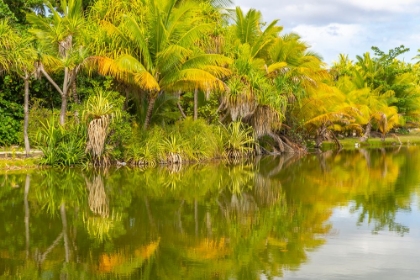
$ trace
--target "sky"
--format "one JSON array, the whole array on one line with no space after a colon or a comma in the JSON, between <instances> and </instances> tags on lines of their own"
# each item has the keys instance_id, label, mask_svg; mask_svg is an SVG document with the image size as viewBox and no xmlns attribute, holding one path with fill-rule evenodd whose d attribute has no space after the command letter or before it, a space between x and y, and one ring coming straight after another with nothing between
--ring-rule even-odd
<instances>
[{"instance_id":1,"label":"sky","mask_svg":"<svg viewBox=\"0 0 420 280\"><path fill-rule=\"evenodd\" d=\"M240 6L245 12L252 7L262 12L264 22L270 22L276 19L280 20L278 24L284 27L283 34L291 32L298 33L304 41L311 46L311 50L321 55L326 63L331 65L333 61L337 61L340 53L348 55L351 60L355 60L357 55L362 55L366 52L372 52L371 47L376 46L387 54L389 50L401 45L410 48L409 52L398 58L407 62L415 62L411 59L418 54L417 50L420 49L420 0L295 0L233 0L235 6Z\"/></svg>"}]
</instances>

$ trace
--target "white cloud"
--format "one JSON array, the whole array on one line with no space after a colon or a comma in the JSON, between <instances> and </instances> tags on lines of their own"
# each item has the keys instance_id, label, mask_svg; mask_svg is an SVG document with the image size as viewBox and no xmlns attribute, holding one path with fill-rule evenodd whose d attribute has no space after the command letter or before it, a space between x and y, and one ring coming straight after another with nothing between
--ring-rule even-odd
<instances>
[{"instance_id":1,"label":"white cloud","mask_svg":"<svg viewBox=\"0 0 420 280\"><path fill-rule=\"evenodd\" d=\"M339 53L343 53L345 54L354 51L354 49L361 49L358 43L360 36L367 36L366 32L361 25L355 24L341 24L333 23L323 26L299 25L292 29L292 31L298 33L302 38L305 41L311 45L313 51L318 51L323 56L325 61L328 63L337 58Z\"/></svg>"},{"instance_id":2,"label":"white cloud","mask_svg":"<svg viewBox=\"0 0 420 280\"><path fill-rule=\"evenodd\" d=\"M418 5L418 0L368 0L370 1L364 0L352 0L351 3L354 5L366 10L382 11L399 12L403 13L412 11L412 8L416 8ZM338 2L344 3L348 1L342 0Z\"/></svg>"},{"instance_id":3,"label":"white cloud","mask_svg":"<svg viewBox=\"0 0 420 280\"><path fill-rule=\"evenodd\" d=\"M351 59L366 52L371 50L371 46L376 46L385 52L402 44L411 49L410 53L403 56L406 61L410 61L420 47L420 39L418 35L420 28L420 5L419 0L298 0L291 1L287 0L235 0L235 5L245 7L245 11L251 7L261 11L265 21L270 22L275 19L280 19L279 25L284 26L284 32L296 32L308 43L312 46L312 50L322 55L328 64L337 58L339 53L348 54Z\"/></svg>"}]
</instances>

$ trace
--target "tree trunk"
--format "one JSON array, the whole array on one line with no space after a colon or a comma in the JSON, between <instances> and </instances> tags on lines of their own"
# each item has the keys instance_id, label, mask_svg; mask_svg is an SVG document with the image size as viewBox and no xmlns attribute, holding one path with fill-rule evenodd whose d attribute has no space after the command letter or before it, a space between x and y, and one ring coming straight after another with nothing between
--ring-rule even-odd
<instances>
[{"instance_id":1,"label":"tree trunk","mask_svg":"<svg viewBox=\"0 0 420 280\"><path fill-rule=\"evenodd\" d=\"M29 114L29 80L30 76L26 71L24 79L24 140L26 156L27 158L30 154L30 146L28 134Z\"/></svg>"},{"instance_id":2,"label":"tree trunk","mask_svg":"<svg viewBox=\"0 0 420 280\"><path fill-rule=\"evenodd\" d=\"M364 135L359 139L361 143L362 142L366 142L370 136L372 126L371 121L369 121L366 127L366 129Z\"/></svg>"},{"instance_id":3,"label":"tree trunk","mask_svg":"<svg viewBox=\"0 0 420 280\"><path fill-rule=\"evenodd\" d=\"M326 140L326 135L327 129L325 124L318 128L316 137L315 138L315 148L316 148L320 149L323 142L325 138Z\"/></svg>"},{"instance_id":4,"label":"tree trunk","mask_svg":"<svg viewBox=\"0 0 420 280\"><path fill-rule=\"evenodd\" d=\"M66 66L64 73L64 78L63 87L61 95L62 105L61 103L60 118L60 123L63 127L64 125L66 120L67 102L69 86L70 86L69 82L69 78L71 75L71 73L69 73L69 70Z\"/></svg>"},{"instance_id":5,"label":"tree trunk","mask_svg":"<svg viewBox=\"0 0 420 280\"><path fill-rule=\"evenodd\" d=\"M184 119L187 117L180 103L180 100L181 94L182 93L178 92L178 97L177 106L181 114Z\"/></svg>"},{"instance_id":6,"label":"tree trunk","mask_svg":"<svg viewBox=\"0 0 420 280\"><path fill-rule=\"evenodd\" d=\"M64 126L65 124L66 119L67 103L67 95L65 92L61 97L62 105L61 103L60 118L60 125Z\"/></svg>"},{"instance_id":7,"label":"tree trunk","mask_svg":"<svg viewBox=\"0 0 420 280\"><path fill-rule=\"evenodd\" d=\"M178 102L177 101L177 106L181 114L184 119L187 117L184 111L183 110L183 109L180 103Z\"/></svg>"},{"instance_id":8,"label":"tree trunk","mask_svg":"<svg viewBox=\"0 0 420 280\"><path fill-rule=\"evenodd\" d=\"M60 93L62 101L60 113L60 124L63 126L65 123L65 118L67 107L67 98L69 87L72 83L75 78L77 73L76 69L72 70L69 74L69 70L66 66L64 76L63 89L60 88L57 84L45 70L42 64L40 62L39 69L41 72L47 79L54 88Z\"/></svg>"},{"instance_id":9,"label":"tree trunk","mask_svg":"<svg viewBox=\"0 0 420 280\"><path fill-rule=\"evenodd\" d=\"M145 122L143 128L146 129L149 127L153 110L155 102L158 96L152 95L150 97L148 106L146 115Z\"/></svg>"},{"instance_id":10,"label":"tree trunk","mask_svg":"<svg viewBox=\"0 0 420 280\"><path fill-rule=\"evenodd\" d=\"M270 131L267 135L268 135L273 138L273 139L278 145L279 151L280 153L284 153L285 151L284 143L283 142L279 136L274 133Z\"/></svg>"},{"instance_id":11,"label":"tree trunk","mask_svg":"<svg viewBox=\"0 0 420 280\"><path fill-rule=\"evenodd\" d=\"M78 96L77 89L76 80L73 80L71 85L71 89L73 100L74 103L79 104L80 104L80 101Z\"/></svg>"},{"instance_id":12,"label":"tree trunk","mask_svg":"<svg viewBox=\"0 0 420 280\"><path fill-rule=\"evenodd\" d=\"M338 149L338 150L342 150L343 147L342 144L341 144L336 136L333 131L330 131L330 135L332 136L333 140L335 143Z\"/></svg>"},{"instance_id":13,"label":"tree trunk","mask_svg":"<svg viewBox=\"0 0 420 280\"><path fill-rule=\"evenodd\" d=\"M195 88L194 95L194 120L197 120L198 118L198 88Z\"/></svg>"},{"instance_id":14,"label":"tree trunk","mask_svg":"<svg viewBox=\"0 0 420 280\"><path fill-rule=\"evenodd\" d=\"M71 85L71 88L70 88L73 99L73 102L76 104L80 104L80 101L77 92L76 80L74 79ZM74 115L76 123L79 124L79 111L76 106L75 112L74 110Z\"/></svg>"}]
</instances>

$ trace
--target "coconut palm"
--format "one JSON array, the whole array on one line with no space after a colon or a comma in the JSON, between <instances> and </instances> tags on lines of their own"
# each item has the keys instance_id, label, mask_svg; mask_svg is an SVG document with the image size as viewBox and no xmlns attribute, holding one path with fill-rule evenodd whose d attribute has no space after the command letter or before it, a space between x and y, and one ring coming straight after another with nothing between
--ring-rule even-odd
<instances>
[{"instance_id":1,"label":"coconut palm","mask_svg":"<svg viewBox=\"0 0 420 280\"><path fill-rule=\"evenodd\" d=\"M375 66L375 62L370 59L370 55L367 53L362 57L358 56L358 64L349 66L348 71L337 80L336 85L339 90L345 94L349 103L353 104L359 113L356 117L356 122L360 125L365 127L364 134L360 141L366 141L370 136L372 125L374 125L382 132L382 137L400 121L397 108L391 105L396 101L394 90L384 91L382 86L373 89L373 81L380 70Z\"/></svg>"},{"instance_id":2,"label":"coconut palm","mask_svg":"<svg viewBox=\"0 0 420 280\"><path fill-rule=\"evenodd\" d=\"M326 71L322 67L322 60L315 54L307 51L308 46L300 41L300 37L295 34L290 34L280 37L281 27L277 25L277 21L273 21L264 28L260 12L251 9L245 16L240 8L236 8L235 15L235 23L231 28L231 39L227 48L235 59L233 64L234 74L228 83L230 91L223 96L220 109L227 111L233 121L239 118L249 122L253 126L257 138L268 135L276 140L280 152L293 151L295 147L283 136L283 140L276 133L280 128L287 112L288 104L300 97L301 93L322 86L322 80L328 76ZM284 141L290 143L285 145Z\"/></svg>"},{"instance_id":3,"label":"coconut palm","mask_svg":"<svg viewBox=\"0 0 420 280\"><path fill-rule=\"evenodd\" d=\"M29 90L30 80L34 73L34 63L36 59L36 53L32 45L32 38L26 34L19 34L5 19L0 22L0 75L4 72L12 72L18 74L24 81L24 140L26 156L28 156L30 152L30 146L28 134L29 114Z\"/></svg>"},{"instance_id":4,"label":"coconut palm","mask_svg":"<svg viewBox=\"0 0 420 280\"><path fill-rule=\"evenodd\" d=\"M221 79L230 73L228 69L224 67L230 60L220 54L207 54L201 51L196 45L204 33L212 28L211 24L203 22L195 2L191 1L167 0L163 1L149 0L147 1L134 1L131 11L126 11L120 22L103 22L102 27L113 40L107 45L107 49L95 58L100 74L111 75L118 79L136 86L140 94L147 94L149 100L144 125L144 129L149 126L154 104L159 95L168 94L180 91L197 91L224 90L225 86Z\"/></svg>"},{"instance_id":5,"label":"coconut palm","mask_svg":"<svg viewBox=\"0 0 420 280\"><path fill-rule=\"evenodd\" d=\"M299 124L299 117L293 114L302 110L303 99L324 92L329 92L331 89L324 82L329 80L330 76L325 68L321 58L318 54L308 51L309 46L301 40L297 34L291 33L275 39L269 50L267 62L267 75L272 82L279 97L285 99L286 105L283 105L282 112L285 117L285 124L289 127L295 129ZM284 136L285 140L288 139Z\"/></svg>"},{"instance_id":6,"label":"coconut palm","mask_svg":"<svg viewBox=\"0 0 420 280\"><path fill-rule=\"evenodd\" d=\"M315 147L320 149L321 143L325 140L333 140L340 149L341 145L336 138L334 131L341 131L343 128L353 124L355 120L354 115L358 113L357 108L347 101L345 94L337 89L331 88L326 91L319 91L307 97L302 100L302 106L294 113L303 123L304 128L307 133L315 136Z\"/></svg>"}]
</instances>

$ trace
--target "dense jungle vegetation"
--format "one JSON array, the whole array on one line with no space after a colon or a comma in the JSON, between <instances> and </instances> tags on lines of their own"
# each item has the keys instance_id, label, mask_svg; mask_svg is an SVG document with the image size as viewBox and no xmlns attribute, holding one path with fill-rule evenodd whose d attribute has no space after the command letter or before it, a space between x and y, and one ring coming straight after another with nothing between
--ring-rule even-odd
<instances>
[{"instance_id":1,"label":"dense jungle vegetation","mask_svg":"<svg viewBox=\"0 0 420 280\"><path fill-rule=\"evenodd\" d=\"M178 163L218 158L238 158L255 153L303 153L310 147L319 147L326 139L338 142L338 136L356 135L364 142L373 134L384 136L391 132L405 132L418 125L420 108L420 64L401 61L397 57L410 50L402 45L386 52L376 47L352 60L342 53L330 68L296 33L283 33L278 21L264 22L262 14L254 8L245 13L240 7L229 9L232 5L228 0L52 0L0 0L0 146L23 145L28 154L31 147L39 147L44 153L43 163L71 165L90 161L98 165L122 162L134 165L154 165L160 163Z\"/></svg>"}]
</instances>

